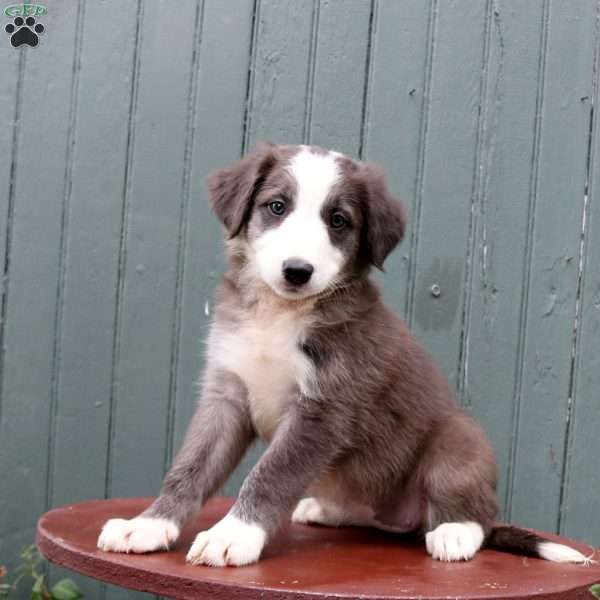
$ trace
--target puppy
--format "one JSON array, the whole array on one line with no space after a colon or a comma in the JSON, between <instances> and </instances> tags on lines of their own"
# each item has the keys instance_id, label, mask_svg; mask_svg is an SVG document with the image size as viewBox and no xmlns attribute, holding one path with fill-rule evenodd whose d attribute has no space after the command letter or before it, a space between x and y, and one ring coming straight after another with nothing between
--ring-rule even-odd
<instances>
[{"instance_id":1,"label":"puppy","mask_svg":"<svg viewBox=\"0 0 600 600\"><path fill-rule=\"evenodd\" d=\"M386 258L403 237L407 220L401 204L389 194L381 169L316 147L262 145L245 158L211 176L209 184L212 207L227 231L228 270L222 281L208 343L208 353L200 400L182 448L165 479L161 494L147 510L132 520L112 519L105 524L97 544L103 551L148 552L168 548L178 537L182 526L224 482L256 436L268 442L268 448L248 476L231 511L213 527L198 534L186 557L191 564L242 566L257 561L268 538L291 512L293 521L334 526L353 525L424 534L427 552L436 560L451 561L470 560L483 545L561 562L585 563L587 559L577 551L514 527L495 527L497 470L493 451L481 428L455 404L446 380L400 318L387 309L368 275L373 266L381 269Z\"/></svg>"}]
</instances>

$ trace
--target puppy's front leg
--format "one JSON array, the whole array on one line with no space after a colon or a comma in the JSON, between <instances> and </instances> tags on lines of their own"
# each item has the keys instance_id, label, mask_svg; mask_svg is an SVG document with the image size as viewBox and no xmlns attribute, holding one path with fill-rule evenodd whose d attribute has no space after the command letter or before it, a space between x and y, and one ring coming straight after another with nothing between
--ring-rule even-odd
<instances>
[{"instance_id":1,"label":"puppy's front leg","mask_svg":"<svg viewBox=\"0 0 600 600\"><path fill-rule=\"evenodd\" d=\"M215 566L239 566L256 562L259 558L267 538L298 501L307 487L335 457L339 450L338 439L322 406L315 400L303 399L291 407L280 424L269 447L245 480L235 504L227 515L210 529L198 534L187 556L187 560L193 564L205 564Z\"/></svg>"},{"instance_id":2,"label":"puppy's front leg","mask_svg":"<svg viewBox=\"0 0 600 600\"><path fill-rule=\"evenodd\" d=\"M188 430L182 447L173 465L165 478L161 494L147 510L133 519L111 519L105 524L98 540L98 547L106 551L143 553L168 548L177 538L184 523L219 487L238 463L254 436L250 418L247 407L245 386L234 374L219 370L207 372L200 402Z\"/></svg>"}]
</instances>

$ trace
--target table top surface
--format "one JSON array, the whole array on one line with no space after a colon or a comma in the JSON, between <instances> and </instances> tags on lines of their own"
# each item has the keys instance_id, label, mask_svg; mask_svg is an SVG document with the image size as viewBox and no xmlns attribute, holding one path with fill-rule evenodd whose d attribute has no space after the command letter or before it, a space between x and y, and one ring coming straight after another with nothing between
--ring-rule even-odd
<instances>
[{"instance_id":1,"label":"table top surface","mask_svg":"<svg viewBox=\"0 0 600 600\"><path fill-rule=\"evenodd\" d=\"M38 524L38 545L43 554L51 561L94 578L125 587L183 599L191 598L287 600L305 598L382 599L455 599L525 598L562 599L591 598L587 591L590 585L600 581L600 565L565 565L488 550L481 551L472 561L460 563L442 563L431 559L418 539L369 529L287 525L269 542L259 563L244 567L217 568L185 564L185 554L196 532L209 527L222 517L233 503L231 498L215 498L208 503L194 522L185 529L180 540L170 551L141 555L107 553L96 549L96 541L103 522L112 517L132 518L148 506L152 497L92 501L65 506L46 513ZM593 552L589 546L566 541L586 554Z\"/></svg>"}]
</instances>

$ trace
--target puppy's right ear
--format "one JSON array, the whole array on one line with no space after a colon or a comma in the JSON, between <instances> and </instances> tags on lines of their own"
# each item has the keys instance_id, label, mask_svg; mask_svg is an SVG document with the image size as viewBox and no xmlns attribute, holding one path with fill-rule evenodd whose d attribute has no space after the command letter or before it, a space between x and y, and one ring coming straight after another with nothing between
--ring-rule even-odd
<instances>
[{"instance_id":1,"label":"puppy's right ear","mask_svg":"<svg viewBox=\"0 0 600 600\"><path fill-rule=\"evenodd\" d=\"M236 237L247 222L251 213L254 198L266 176L275 164L278 158L275 145L268 143L260 143L255 150L230 166L212 173L209 177L208 184L210 195L210 203L216 215L226 228L230 238Z\"/></svg>"}]
</instances>

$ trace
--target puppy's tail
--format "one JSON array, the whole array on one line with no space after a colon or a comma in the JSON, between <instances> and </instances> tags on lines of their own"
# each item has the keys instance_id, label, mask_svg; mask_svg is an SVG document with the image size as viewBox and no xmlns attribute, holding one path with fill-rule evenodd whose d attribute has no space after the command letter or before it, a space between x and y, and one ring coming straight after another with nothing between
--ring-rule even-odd
<instances>
[{"instance_id":1,"label":"puppy's tail","mask_svg":"<svg viewBox=\"0 0 600 600\"><path fill-rule=\"evenodd\" d=\"M587 556L568 546L553 542L527 530L511 526L495 526L486 539L486 547L519 555L524 555L536 557L555 562L566 563L574 563L587 565L594 562L592 556Z\"/></svg>"}]
</instances>

